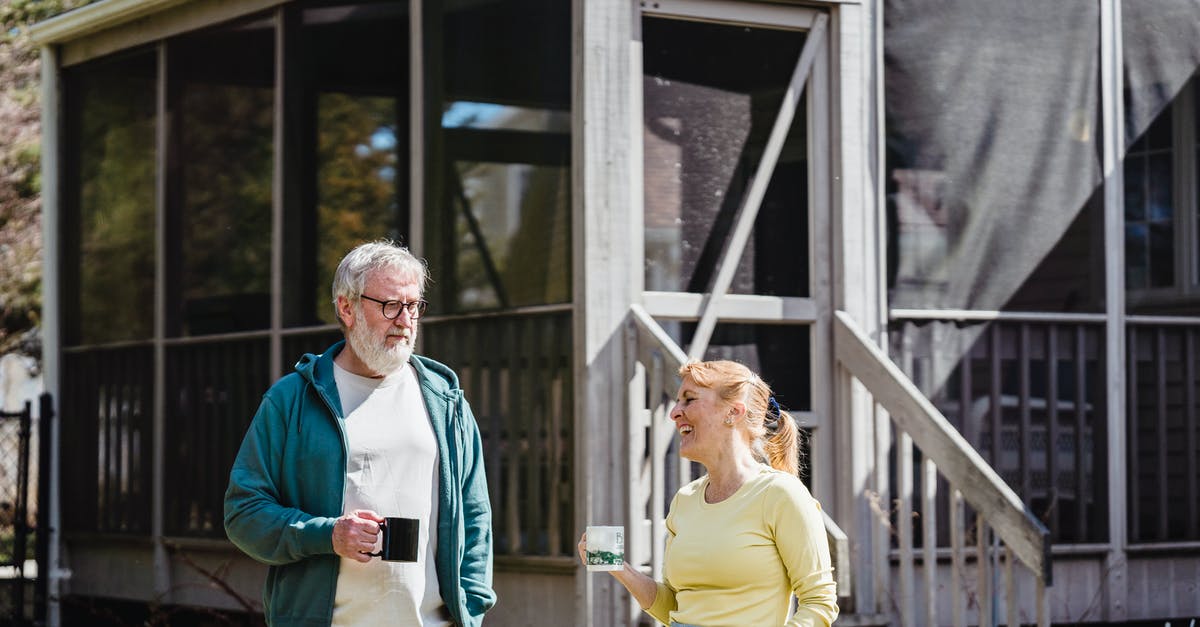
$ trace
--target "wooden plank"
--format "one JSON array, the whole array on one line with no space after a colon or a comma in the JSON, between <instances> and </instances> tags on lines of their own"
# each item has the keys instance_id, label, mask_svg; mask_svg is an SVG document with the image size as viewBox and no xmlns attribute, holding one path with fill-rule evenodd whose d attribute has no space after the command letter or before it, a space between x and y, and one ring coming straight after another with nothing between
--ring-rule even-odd
<instances>
[{"instance_id":1,"label":"wooden plank","mask_svg":"<svg viewBox=\"0 0 1200 627\"><path fill-rule=\"evenodd\" d=\"M1189 328L1185 330L1184 365L1184 413L1187 432L1187 505L1188 511L1187 520L1188 528L1193 529L1200 528L1200 518L1197 511L1200 498L1197 482L1197 427L1197 404L1196 391L1198 383L1196 376L1196 361L1195 356L1197 329Z\"/></svg>"},{"instance_id":2,"label":"wooden plank","mask_svg":"<svg viewBox=\"0 0 1200 627\"><path fill-rule=\"evenodd\" d=\"M933 460L951 482L961 487L965 498L979 514L991 524L1024 564L1050 582L1049 532L996 473L937 409L916 388L879 348L869 341L845 313L835 312L835 347L839 361L871 391L877 401L887 409L901 430L908 433L919 448Z\"/></svg>"},{"instance_id":3,"label":"wooden plank","mask_svg":"<svg viewBox=\"0 0 1200 627\"><path fill-rule=\"evenodd\" d=\"M950 498L950 516L951 570L951 583L949 590L951 596L952 624L956 627L965 627L964 611L966 588L963 578L965 573L964 564L964 539L965 531L964 522L963 499L961 493L952 486Z\"/></svg>"},{"instance_id":4,"label":"wooden plank","mask_svg":"<svg viewBox=\"0 0 1200 627\"><path fill-rule=\"evenodd\" d=\"M1164 328L1158 327L1153 330L1155 342L1153 356L1156 394L1155 403L1155 429L1157 437L1157 470L1156 493L1158 526L1156 540L1167 540L1169 535L1168 524L1169 520L1168 487L1170 485L1168 473L1168 443L1167 424L1168 420L1167 409L1166 337ZM1136 458L1140 453L1136 449L1131 449L1132 456ZM1135 500L1134 507L1140 507ZM1135 474L1133 482L1138 482Z\"/></svg>"},{"instance_id":5,"label":"wooden plank","mask_svg":"<svg viewBox=\"0 0 1200 627\"><path fill-rule=\"evenodd\" d=\"M563 497L562 468L564 461L564 455L562 443L562 418L566 415L562 410L560 389L564 371L560 357L560 347L567 345L563 337L561 316L551 315L546 319L549 341L547 360L547 372L545 382L547 389L546 403L548 416L547 433L548 457L548 478L547 521L550 555L561 554L566 546L563 542L574 538L564 538L562 531L562 507ZM573 540L567 544L574 545Z\"/></svg>"},{"instance_id":6,"label":"wooden plank","mask_svg":"<svg viewBox=\"0 0 1200 627\"><path fill-rule=\"evenodd\" d=\"M647 15L702 21L711 21L725 23L732 22L749 25L759 25L774 28L806 29L812 27L816 18L820 13L812 9L746 3L736 5L736 10L730 10L730 5L709 0L658 0L643 7L643 13Z\"/></svg>"},{"instance_id":7,"label":"wooden plank","mask_svg":"<svg viewBox=\"0 0 1200 627\"><path fill-rule=\"evenodd\" d=\"M987 331L989 344L989 403L988 416L990 423L991 442L990 447L990 459L998 469L1003 458L1003 412L1001 366L1001 354L1002 348L1001 335L1001 326L993 323Z\"/></svg>"},{"instance_id":8,"label":"wooden plank","mask_svg":"<svg viewBox=\"0 0 1200 627\"><path fill-rule=\"evenodd\" d=\"M666 528L665 523L665 501L666 495L665 480L666 468L665 463L666 451L674 435L659 426L672 423L667 419L668 405L662 399L663 380L667 378L662 353L656 353L649 367L650 373L651 407L652 409L650 434L651 466L650 516L651 526L651 574L657 580L661 579L665 555Z\"/></svg>"},{"instance_id":9,"label":"wooden plank","mask_svg":"<svg viewBox=\"0 0 1200 627\"><path fill-rule=\"evenodd\" d=\"M641 83L640 59L634 55L637 39L633 36L639 8L631 3L572 0L572 127L572 210L573 394L575 506L576 532L602 516L614 520L626 519L624 493L630 480L626 454L628 421L620 417L626 408L625 390L621 382L628 361L620 336L631 304L642 291L643 269L640 131L642 119L630 90ZM576 626L612 626L629 624L639 611L623 587L611 577L595 576L581 568L576 571Z\"/></svg>"},{"instance_id":10,"label":"wooden plank","mask_svg":"<svg viewBox=\"0 0 1200 627\"><path fill-rule=\"evenodd\" d=\"M1085 453L1084 435L1087 424L1087 415L1086 342L1085 330L1083 326L1077 326L1074 335L1074 351L1075 397L1074 401L1075 411L1074 430L1075 457L1076 515L1078 534L1076 541L1082 542L1088 540L1088 525L1087 500L1084 495L1084 489L1092 487L1085 484Z\"/></svg>"},{"instance_id":11,"label":"wooden plank","mask_svg":"<svg viewBox=\"0 0 1200 627\"><path fill-rule=\"evenodd\" d=\"M923 572L925 588L926 625L937 625L937 619L937 542L937 467L927 456L923 458L921 463L922 471L921 493L922 497L922 554Z\"/></svg>"},{"instance_id":12,"label":"wooden plank","mask_svg":"<svg viewBox=\"0 0 1200 627\"><path fill-rule=\"evenodd\" d=\"M1018 602L1018 595L1014 578L1014 557L1010 547L1005 547L1004 555L1005 579L1005 593L1007 602L1005 620L1006 624L1010 627L1020 627L1020 621L1017 604Z\"/></svg>"},{"instance_id":13,"label":"wooden plank","mask_svg":"<svg viewBox=\"0 0 1200 627\"><path fill-rule=\"evenodd\" d=\"M1034 576L1036 612L1036 625L1039 627L1050 627L1050 614L1048 606L1048 596L1046 595L1045 584L1041 579Z\"/></svg>"},{"instance_id":14,"label":"wooden plank","mask_svg":"<svg viewBox=\"0 0 1200 627\"><path fill-rule=\"evenodd\" d=\"M837 595L839 599L852 599L852 582L851 551L848 536L826 511L822 508L822 514L825 526L827 539L830 548L835 580L837 588ZM839 605L843 605L843 612L846 608L843 601L839 601Z\"/></svg>"},{"instance_id":15,"label":"wooden plank","mask_svg":"<svg viewBox=\"0 0 1200 627\"><path fill-rule=\"evenodd\" d=\"M1140 475L1140 457L1136 454L1139 449L1139 424L1140 420L1139 401L1139 379L1137 369L1139 349L1139 329L1132 326L1129 330L1129 343L1127 352L1128 402L1130 422L1128 426L1128 449L1134 453L1128 461L1129 472L1136 478ZM1128 521L1129 539L1134 542L1141 542L1145 540L1140 527L1140 516L1131 516ZM1128 503L1141 504L1141 482L1135 479L1128 484ZM1115 503L1110 503L1110 508L1115 506Z\"/></svg>"},{"instance_id":16,"label":"wooden plank","mask_svg":"<svg viewBox=\"0 0 1200 627\"><path fill-rule=\"evenodd\" d=\"M822 44L828 18L823 14L818 14L806 36L804 45L795 67L778 113L754 174L733 218L734 226L728 242L722 249L716 266L717 272L705 301L702 313L688 350L689 358L700 359L705 354L717 321L717 310L715 306L726 295L750 236L761 204L791 126L794 115L818 49Z\"/></svg>"},{"instance_id":17,"label":"wooden plank","mask_svg":"<svg viewBox=\"0 0 1200 627\"><path fill-rule=\"evenodd\" d=\"M1018 350L1019 404L1019 460L1021 495L1027 502L1032 494L1032 433L1030 399L1031 392L1030 369L1031 353L1030 344L1030 329L1028 323L1020 323L1019 328ZM1054 404L1054 399L1047 399L1047 404ZM998 464L1000 456L994 458Z\"/></svg>"},{"instance_id":18,"label":"wooden plank","mask_svg":"<svg viewBox=\"0 0 1200 627\"><path fill-rule=\"evenodd\" d=\"M116 52L198 30L280 5L285 0L246 0L214 2L181 2L177 0L155 0L151 3L138 0L125 0L121 3L139 9L119 15L89 17L73 15L74 11L63 16L72 18L74 23L50 29L52 21L41 24L36 32L42 43L57 42L63 43L63 66L74 65ZM84 8L104 6L109 3L98 3Z\"/></svg>"},{"instance_id":19,"label":"wooden plank","mask_svg":"<svg viewBox=\"0 0 1200 627\"><path fill-rule=\"evenodd\" d=\"M873 575L872 590L878 603L882 604L884 599L889 599L894 581L890 574L890 549L892 529L889 518L886 514L890 509L891 498L890 489L891 478L889 474L890 461L889 454L892 444L892 424L889 418L878 404L872 404L872 433L874 457L872 461L872 481L879 511L874 512L870 529L871 547L870 561L862 560L859 564L870 564L878 566L872 569ZM860 611L876 611L877 608L860 608Z\"/></svg>"},{"instance_id":20,"label":"wooden plank","mask_svg":"<svg viewBox=\"0 0 1200 627\"><path fill-rule=\"evenodd\" d=\"M816 298L798 297L785 297L760 295L728 294L716 304L718 318L723 322L745 323L766 322L782 322L816 324L820 310ZM697 320L702 315L705 295L696 293L647 291L643 295L643 305L647 312L657 319L686 320Z\"/></svg>"},{"instance_id":21,"label":"wooden plank","mask_svg":"<svg viewBox=\"0 0 1200 627\"><path fill-rule=\"evenodd\" d=\"M978 623L980 627L990 627L994 625L993 618L993 591L992 578L994 574L989 556L989 529L985 517L976 511L976 539L977 565L976 592L978 597L979 615Z\"/></svg>"},{"instance_id":22,"label":"wooden plank","mask_svg":"<svg viewBox=\"0 0 1200 627\"><path fill-rule=\"evenodd\" d=\"M907 432L901 431L898 436L896 444L897 501L896 527L899 543L899 600L900 620L902 627L915 627L916 623L915 613L913 537L913 512L912 508L913 486L913 451L912 440Z\"/></svg>"},{"instance_id":23,"label":"wooden plank","mask_svg":"<svg viewBox=\"0 0 1200 627\"><path fill-rule=\"evenodd\" d=\"M1125 545L1132 535L1127 533L1128 477L1137 476L1127 471L1128 451L1136 449L1126 447L1129 418L1127 414L1125 368L1126 328L1125 243L1123 157L1125 153L1124 66L1122 43L1122 0L1100 0L1100 21L1099 44L1103 199L1104 207L1103 243L1104 257L1104 310L1107 314L1104 336L1104 392L1099 396L1105 399L1105 450L1107 476L1101 484L1107 488L1107 534L1110 546L1105 561L1104 599L1107 604L1105 619L1114 623L1127 620L1128 572Z\"/></svg>"},{"instance_id":24,"label":"wooden plank","mask_svg":"<svg viewBox=\"0 0 1200 627\"><path fill-rule=\"evenodd\" d=\"M1046 427L1047 437L1047 484L1050 504L1048 525L1052 535L1061 533L1060 522L1061 508L1059 504L1060 489L1058 475L1059 464L1058 443L1061 436L1058 414L1059 398L1058 373L1058 324L1049 324L1046 328L1046 343L1045 347L1047 368L1046 373L1047 423ZM1077 486L1076 493L1077 498L1083 497Z\"/></svg>"},{"instance_id":25,"label":"wooden plank","mask_svg":"<svg viewBox=\"0 0 1200 627\"><path fill-rule=\"evenodd\" d=\"M527 549L521 532L523 520L521 504L521 472L528 464L528 416L521 389L522 371L520 351L525 339L520 320L504 319L502 324L507 328L502 341L502 354L506 356L503 361L502 378L505 422L508 426L510 455L506 476L506 522L510 551L522 555Z\"/></svg>"}]
</instances>

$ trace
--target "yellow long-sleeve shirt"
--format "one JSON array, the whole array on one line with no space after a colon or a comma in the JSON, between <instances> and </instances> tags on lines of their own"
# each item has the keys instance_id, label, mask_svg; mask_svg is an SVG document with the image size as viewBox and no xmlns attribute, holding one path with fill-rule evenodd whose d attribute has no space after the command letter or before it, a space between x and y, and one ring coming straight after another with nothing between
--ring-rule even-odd
<instances>
[{"instance_id":1,"label":"yellow long-sleeve shirt","mask_svg":"<svg viewBox=\"0 0 1200 627\"><path fill-rule=\"evenodd\" d=\"M704 501L707 475L681 488L675 496L666 521L668 531L663 582L659 582L656 600L646 612L665 625L671 622L708 627L752 627L776 626L801 627L829 625L837 618L836 589L820 506L798 478L765 466L725 501L711 504ZM788 619L790 597L794 594L799 602L797 612Z\"/></svg>"}]
</instances>

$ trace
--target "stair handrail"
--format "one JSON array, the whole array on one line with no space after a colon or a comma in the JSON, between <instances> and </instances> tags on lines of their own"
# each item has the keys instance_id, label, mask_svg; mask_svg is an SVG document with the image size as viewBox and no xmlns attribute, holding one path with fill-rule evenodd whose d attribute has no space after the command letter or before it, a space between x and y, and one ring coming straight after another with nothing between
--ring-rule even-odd
<instances>
[{"instance_id":1,"label":"stair handrail","mask_svg":"<svg viewBox=\"0 0 1200 627\"><path fill-rule=\"evenodd\" d=\"M988 463L903 372L867 335L846 311L834 311L834 347L838 362L870 392L876 402L886 410L898 427L909 434L915 444L961 492L964 498L990 525L1018 559L1048 586L1052 583L1051 543L1048 530Z\"/></svg>"}]
</instances>

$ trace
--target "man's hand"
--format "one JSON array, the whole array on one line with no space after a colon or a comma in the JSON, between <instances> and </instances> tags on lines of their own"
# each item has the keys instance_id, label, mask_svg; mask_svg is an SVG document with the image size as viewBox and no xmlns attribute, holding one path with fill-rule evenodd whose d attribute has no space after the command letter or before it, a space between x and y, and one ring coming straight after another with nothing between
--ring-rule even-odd
<instances>
[{"instance_id":1,"label":"man's hand","mask_svg":"<svg viewBox=\"0 0 1200 627\"><path fill-rule=\"evenodd\" d=\"M333 529L332 540L334 552L340 556L362 562L369 562L372 557L368 554L373 551L380 529L379 524L385 519L375 512L370 510L356 510L351 513L340 517L336 521Z\"/></svg>"}]
</instances>

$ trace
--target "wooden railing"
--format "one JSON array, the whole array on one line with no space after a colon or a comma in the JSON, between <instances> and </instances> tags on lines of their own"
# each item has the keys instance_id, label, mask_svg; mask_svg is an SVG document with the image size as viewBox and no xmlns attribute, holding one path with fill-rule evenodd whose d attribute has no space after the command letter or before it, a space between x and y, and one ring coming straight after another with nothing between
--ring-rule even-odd
<instances>
[{"instance_id":1,"label":"wooden railing","mask_svg":"<svg viewBox=\"0 0 1200 627\"><path fill-rule=\"evenodd\" d=\"M485 453L497 557L506 559L531 556L574 557L575 551L574 519L572 342L571 311L568 305L510 313L494 313L430 319L423 324L421 340L424 351L454 368L479 425Z\"/></svg>"},{"instance_id":2,"label":"wooden railing","mask_svg":"<svg viewBox=\"0 0 1200 627\"><path fill-rule=\"evenodd\" d=\"M1200 540L1200 366L1197 351L1200 346L1200 325L1194 320L1151 319L1130 317L1127 329L1127 398L1129 467L1129 538L1133 543L1194 542Z\"/></svg>"},{"instance_id":3,"label":"wooden railing","mask_svg":"<svg viewBox=\"0 0 1200 627\"><path fill-rule=\"evenodd\" d=\"M64 531L144 535L149 533L151 520L153 377L153 350L148 342L64 353L61 411L62 449L62 518Z\"/></svg>"},{"instance_id":4,"label":"wooden railing","mask_svg":"<svg viewBox=\"0 0 1200 627\"><path fill-rule=\"evenodd\" d=\"M1008 314L1002 319L969 320L932 318L893 318L889 327L890 358L1049 528L1054 545L1106 543L1108 502L1105 477L1107 460L1107 420L1104 395L1104 322L1102 316L1032 315ZM938 492L935 505L939 517L949 514L949 494L944 490ZM941 528L936 540L938 546L949 546L948 530Z\"/></svg>"},{"instance_id":5,"label":"wooden railing","mask_svg":"<svg viewBox=\"0 0 1200 627\"><path fill-rule=\"evenodd\" d=\"M695 478L696 465L678 455L674 425L667 414L674 401L680 382L677 371L689 358L664 329L639 304L631 306L627 335L627 350L633 357L629 379L629 473L631 484L628 494L626 529L626 550L630 563L647 566L653 578L661 579L666 535L665 522L666 508L678 488ZM839 596L839 604L844 610L852 607L849 538L827 514L824 518Z\"/></svg>"},{"instance_id":6,"label":"wooden railing","mask_svg":"<svg viewBox=\"0 0 1200 627\"><path fill-rule=\"evenodd\" d=\"M1045 588L1052 580L1049 531L943 415L845 312L837 311L834 317L834 344L838 362L867 389L877 404L887 411L898 433L896 440L898 521L911 518L914 445L924 454L920 490L927 503L936 490L938 475L949 483L952 502L950 514L953 625L965 625L965 591L959 590L966 567L964 502L977 513L975 535L976 586L974 592L978 602L978 625L993 625L994 607L992 580L997 570L992 558L997 556L989 536L992 531L1005 546L1004 573L1007 596L1007 624L1018 624L1023 617L1018 614L1018 589L1012 571L1014 559L1026 567L1034 580L1037 625L1049 625ZM901 626L916 625L913 533L910 524L897 524L900 546L898 610ZM921 561L927 602L936 600L932 592L938 588L935 548L936 516L922 516L923 535L926 540ZM926 610L924 624L937 624L933 602Z\"/></svg>"}]
</instances>

